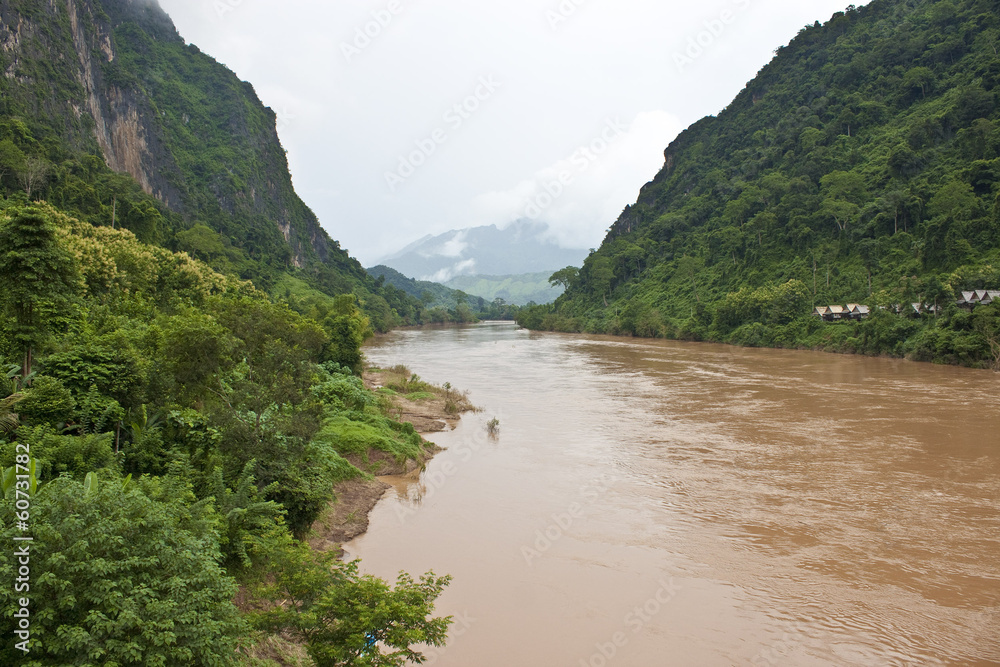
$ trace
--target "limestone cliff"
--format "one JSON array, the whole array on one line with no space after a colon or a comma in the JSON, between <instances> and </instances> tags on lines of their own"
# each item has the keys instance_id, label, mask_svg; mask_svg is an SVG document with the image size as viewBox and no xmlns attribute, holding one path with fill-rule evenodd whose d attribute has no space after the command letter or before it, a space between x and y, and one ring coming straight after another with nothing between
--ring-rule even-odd
<instances>
[{"instance_id":1,"label":"limestone cliff","mask_svg":"<svg viewBox=\"0 0 1000 667\"><path fill-rule=\"evenodd\" d=\"M274 112L263 106L252 87L192 45L185 44L168 17L154 0L0 0L0 115L19 118L31 127L35 137L50 137L85 153L99 154L111 169L131 175L145 191L190 222L204 222L253 254L253 245L286 245L289 263L302 268L312 261L344 263L347 259L293 190L285 156L278 139Z\"/></svg>"}]
</instances>

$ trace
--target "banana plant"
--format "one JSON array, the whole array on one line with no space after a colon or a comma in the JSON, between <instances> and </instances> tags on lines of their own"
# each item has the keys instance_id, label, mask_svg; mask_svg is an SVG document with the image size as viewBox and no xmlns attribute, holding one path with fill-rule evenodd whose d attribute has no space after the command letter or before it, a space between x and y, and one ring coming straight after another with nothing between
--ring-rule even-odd
<instances>
[{"instance_id":1,"label":"banana plant","mask_svg":"<svg viewBox=\"0 0 1000 667\"><path fill-rule=\"evenodd\" d=\"M2 490L2 497L6 499L14 499L17 479L16 467L10 467L0 471L0 490ZM99 486L99 478L96 472L88 472L83 483L83 497L88 498L97 493ZM36 473L36 459L31 458L28 466L29 486L28 492L33 497L43 485L39 483ZM123 491L128 489L132 480L132 474L128 474L121 482L120 487Z\"/></svg>"},{"instance_id":2,"label":"banana plant","mask_svg":"<svg viewBox=\"0 0 1000 667\"><path fill-rule=\"evenodd\" d=\"M96 472L88 472L84 480L84 497L89 497L96 493L98 485L98 478Z\"/></svg>"},{"instance_id":3,"label":"banana plant","mask_svg":"<svg viewBox=\"0 0 1000 667\"><path fill-rule=\"evenodd\" d=\"M17 480L16 465L3 470L2 475L0 475L0 487L2 487L3 495L4 499L12 499L16 496ZM39 485L36 473L36 459L30 457L28 467L29 487L28 489L29 495L34 496L38 489Z\"/></svg>"},{"instance_id":4,"label":"banana plant","mask_svg":"<svg viewBox=\"0 0 1000 667\"><path fill-rule=\"evenodd\" d=\"M84 480L84 497L88 498L97 493L99 485L99 478L97 472L88 472ZM120 488L124 491L129 487L132 479L132 474L129 474L121 480Z\"/></svg>"},{"instance_id":5,"label":"banana plant","mask_svg":"<svg viewBox=\"0 0 1000 667\"><path fill-rule=\"evenodd\" d=\"M16 364L9 365L5 375L5 385L0 388L6 391L6 395L21 393L25 387L29 386L36 373L32 372L26 377L21 377L21 367Z\"/></svg>"}]
</instances>

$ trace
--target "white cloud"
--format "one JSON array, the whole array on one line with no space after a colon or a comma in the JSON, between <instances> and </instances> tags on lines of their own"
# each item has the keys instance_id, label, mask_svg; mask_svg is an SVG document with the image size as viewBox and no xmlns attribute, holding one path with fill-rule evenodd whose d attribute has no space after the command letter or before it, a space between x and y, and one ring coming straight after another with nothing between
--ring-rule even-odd
<instances>
[{"instance_id":1,"label":"white cloud","mask_svg":"<svg viewBox=\"0 0 1000 667\"><path fill-rule=\"evenodd\" d=\"M459 275L469 275L475 273L476 261L472 258L459 262L452 266L444 268L429 276L424 276L418 279L434 282L444 283Z\"/></svg>"},{"instance_id":2,"label":"white cloud","mask_svg":"<svg viewBox=\"0 0 1000 667\"><path fill-rule=\"evenodd\" d=\"M346 2L235 0L160 0L184 37L252 83L264 103L290 118L280 129L297 189L333 237L365 262L389 254L421 236L508 220L560 161L569 160L577 146L594 138L608 118L631 122L629 132L545 211L560 240L578 247L597 245L624 205L633 201L639 186L656 175L667 140L677 129L724 108L767 61L776 47L786 44L803 25L826 20L848 0L707 0L700 2L629 0L575 2L576 8L553 30L546 13L560 8L560 0L510 0L488 3L459 0L398 0L401 9L349 63L341 47L390 5L388 0ZM384 174L439 126L448 130L446 141L393 193L387 188ZM473 91L482 77L493 77L503 85L459 128L453 130L441 116ZM692 39L703 45L692 62L678 69L675 56L689 48Z\"/></svg>"},{"instance_id":3,"label":"white cloud","mask_svg":"<svg viewBox=\"0 0 1000 667\"><path fill-rule=\"evenodd\" d=\"M453 257L457 258L462 256L468 245L466 241L467 231L458 231L453 236L437 249L435 255L446 257Z\"/></svg>"},{"instance_id":4,"label":"white cloud","mask_svg":"<svg viewBox=\"0 0 1000 667\"><path fill-rule=\"evenodd\" d=\"M617 119L609 119L589 137L585 138L572 152L506 190L487 192L475 198L473 204L480 218L490 219L499 225L523 218L547 222L550 228L549 236L563 247L587 247L596 243L626 205L635 201L639 188L654 176L663 164L663 150L683 128L680 120L661 111L642 112L627 126Z\"/></svg>"}]
</instances>

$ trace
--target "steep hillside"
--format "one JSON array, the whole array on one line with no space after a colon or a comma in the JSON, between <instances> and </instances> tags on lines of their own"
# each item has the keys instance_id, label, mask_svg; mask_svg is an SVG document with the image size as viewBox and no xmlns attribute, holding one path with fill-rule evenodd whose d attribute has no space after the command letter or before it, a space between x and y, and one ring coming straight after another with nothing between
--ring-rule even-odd
<instances>
[{"instance_id":1,"label":"steep hillside","mask_svg":"<svg viewBox=\"0 0 1000 667\"><path fill-rule=\"evenodd\" d=\"M1000 106L996 93L1000 70L1000 3L986 0L878 0L803 29L718 116L695 122L666 149L664 167L613 225L601 248L586 259L578 275L563 275L570 288L554 307L521 314L521 321L531 327L715 340L755 345L801 346L899 355L976 365L995 362L993 311L981 307L969 314L954 304L963 289L1000 289ZM810 313L814 305L868 303L875 313L867 322L824 324ZM911 320L894 312L911 310L911 302L939 312Z\"/></svg>"},{"instance_id":2,"label":"steep hillside","mask_svg":"<svg viewBox=\"0 0 1000 667\"><path fill-rule=\"evenodd\" d=\"M6 195L21 191L31 199L42 197L66 211L98 225L117 225L133 231L140 239L196 255L219 270L235 273L267 289L286 271L298 271L314 287L326 293L355 292L368 304L380 327L391 325L391 311L359 264L329 238L310 209L296 195L276 130L275 113L262 105L251 85L181 38L169 18L153 0L0 0L0 191Z\"/></svg>"},{"instance_id":3,"label":"steep hillside","mask_svg":"<svg viewBox=\"0 0 1000 667\"><path fill-rule=\"evenodd\" d=\"M460 292L439 283L412 279L393 269L383 265L365 269L371 275L381 284L388 285L418 299L426 306L430 308L438 307L453 308L459 303L465 303L477 309L481 306L482 299L470 298L468 294Z\"/></svg>"},{"instance_id":4,"label":"steep hillside","mask_svg":"<svg viewBox=\"0 0 1000 667\"><path fill-rule=\"evenodd\" d=\"M398 631L385 650L445 641L447 619L425 625L434 593L400 579L394 589L302 540L337 497L341 507L351 502L351 490L372 474L420 467L429 454L412 424L395 422L392 398L366 390L360 374L367 321L349 295L342 295L312 317L300 315L247 282L219 273L192 257L140 242L131 232L73 219L46 204L25 205L0 198L0 534L10 544L31 530L31 561L38 575L27 590L0 589L0 614L31 619L30 637L0 645L0 665L142 664L177 665L292 665L283 656L318 657L363 644L372 632ZM346 600L366 599L389 610L380 620L346 607L323 612L311 603L335 590ZM0 555L0 577L11 579L19 565L9 553ZM336 637L322 636L329 623L321 618L336 618ZM287 609L294 594L310 598L304 606ZM414 391L434 389L407 374ZM262 612L289 611L285 617L262 618ZM432 578L438 593L448 578Z\"/></svg>"},{"instance_id":5,"label":"steep hillside","mask_svg":"<svg viewBox=\"0 0 1000 667\"><path fill-rule=\"evenodd\" d=\"M531 303L546 304L553 302L564 290L560 287L553 287L549 281L552 271L500 276L482 275L459 276L447 282L446 286L480 297L491 302L497 299L501 299L508 303L521 306Z\"/></svg>"}]
</instances>

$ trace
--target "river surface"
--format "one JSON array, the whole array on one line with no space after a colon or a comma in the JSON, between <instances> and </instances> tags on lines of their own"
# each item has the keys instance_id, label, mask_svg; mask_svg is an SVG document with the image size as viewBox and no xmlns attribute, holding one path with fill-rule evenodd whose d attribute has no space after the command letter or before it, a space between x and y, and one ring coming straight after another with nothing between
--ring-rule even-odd
<instances>
[{"instance_id":1,"label":"river surface","mask_svg":"<svg viewBox=\"0 0 1000 667\"><path fill-rule=\"evenodd\" d=\"M465 389L484 412L466 415L455 430L430 437L446 450L433 459L419 480L398 479L373 511L370 531L346 546L350 556L363 558L364 570L392 580L397 572L451 574L455 578L438 601L438 613L456 617L447 647L425 651L437 667L656 667L670 665L1000 665L1000 374L886 359L646 340L531 333L501 322L461 328L395 332L365 349L377 365L404 363L426 380ZM497 438L489 437L484 424L494 416L501 422Z\"/></svg>"}]
</instances>

